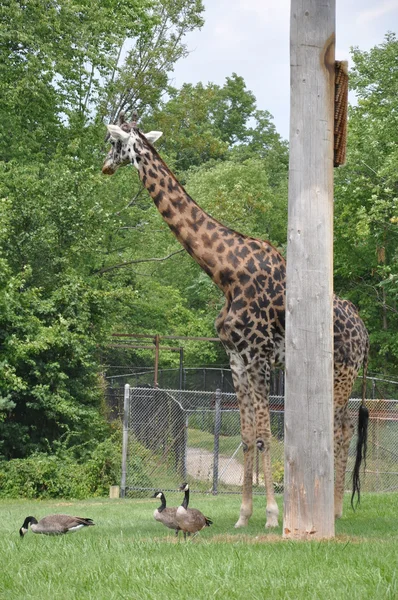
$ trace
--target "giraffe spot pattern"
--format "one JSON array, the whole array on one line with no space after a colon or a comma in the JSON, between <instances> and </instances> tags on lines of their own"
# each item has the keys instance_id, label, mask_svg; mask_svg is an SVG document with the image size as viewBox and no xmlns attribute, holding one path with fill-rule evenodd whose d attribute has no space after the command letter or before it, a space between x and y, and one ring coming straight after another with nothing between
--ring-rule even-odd
<instances>
[{"instance_id":1,"label":"giraffe spot pattern","mask_svg":"<svg viewBox=\"0 0 398 600\"><path fill-rule=\"evenodd\" d=\"M113 144L110 156L114 155L116 165L130 161L128 154L133 154L132 159L139 171L141 179L171 230L187 251L222 290L225 295L225 304L216 321L216 329L229 355L232 374L240 408L242 441L250 471L255 443L264 451L268 452L270 437L270 422L268 395L271 367L275 364L284 365L285 291L286 266L283 257L270 243L241 235L220 224L204 212L185 191L154 149L138 131L125 124L124 129L131 132L133 153L129 145L127 153L120 143ZM360 367L365 363L369 346L368 334L352 302L334 297L334 375L336 487L343 489L344 463L353 428L347 409L347 402Z\"/></svg>"}]
</instances>

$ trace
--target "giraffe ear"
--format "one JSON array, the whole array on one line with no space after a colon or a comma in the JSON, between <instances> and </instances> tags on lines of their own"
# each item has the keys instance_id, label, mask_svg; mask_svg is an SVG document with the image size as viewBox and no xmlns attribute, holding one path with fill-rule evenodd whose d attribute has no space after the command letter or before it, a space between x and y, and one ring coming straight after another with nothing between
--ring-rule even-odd
<instances>
[{"instance_id":1,"label":"giraffe ear","mask_svg":"<svg viewBox=\"0 0 398 600\"><path fill-rule=\"evenodd\" d=\"M112 138L116 140L121 140L122 142L126 142L130 136L130 133L124 131L118 126L110 124L111 125L107 125L107 128L109 133L111 137Z\"/></svg>"},{"instance_id":2,"label":"giraffe ear","mask_svg":"<svg viewBox=\"0 0 398 600\"><path fill-rule=\"evenodd\" d=\"M152 144L154 144L163 134L163 132L157 131L151 131L145 134L144 134L147 140Z\"/></svg>"}]
</instances>

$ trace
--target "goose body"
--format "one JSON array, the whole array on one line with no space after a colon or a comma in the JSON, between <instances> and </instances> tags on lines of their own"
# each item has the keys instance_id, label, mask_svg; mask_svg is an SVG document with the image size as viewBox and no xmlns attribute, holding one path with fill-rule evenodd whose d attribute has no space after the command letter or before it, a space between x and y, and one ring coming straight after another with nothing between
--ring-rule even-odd
<instances>
[{"instance_id":1,"label":"goose body","mask_svg":"<svg viewBox=\"0 0 398 600\"><path fill-rule=\"evenodd\" d=\"M161 500L161 504L154 512L154 517L156 521L158 521L167 527L174 530L177 536L180 529L177 523L176 513L177 511L177 507L167 507L165 495L161 491L156 493L152 496Z\"/></svg>"},{"instance_id":2,"label":"goose body","mask_svg":"<svg viewBox=\"0 0 398 600\"><path fill-rule=\"evenodd\" d=\"M188 532L188 534L193 533L195 534L204 528L210 526L213 522L212 520L205 516L198 509L188 508L189 500L189 488L188 484L183 484L180 489L185 492L184 499L182 505L178 507L176 513L177 523L179 527L184 533L184 538Z\"/></svg>"},{"instance_id":3,"label":"goose body","mask_svg":"<svg viewBox=\"0 0 398 600\"><path fill-rule=\"evenodd\" d=\"M85 518L61 514L53 514L45 517L38 521L33 517L28 515L19 531L21 538L27 533L30 526L33 533L51 535L58 535L76 531L86 526L93 526L94 522L89 518Z\"/></svg>"}]
</instances>

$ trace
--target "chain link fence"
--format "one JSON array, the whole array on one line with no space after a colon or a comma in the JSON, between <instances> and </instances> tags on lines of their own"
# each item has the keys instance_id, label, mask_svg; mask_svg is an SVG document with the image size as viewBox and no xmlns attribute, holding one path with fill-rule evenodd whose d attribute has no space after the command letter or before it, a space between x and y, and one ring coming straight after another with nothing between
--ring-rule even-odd
<instances>
[{"instance_id":1,"label":"chain link fence","mask_svg":"<svg viewBox=\"0 0 398 600\"><path fill-rule=\"evenodd\" d=\"M161 389L150 387L131 387L127 384L124 391L123 447L121 496L147 495L148 490L160 489L174 491L183 480L191 481L196 491L216 493L240 493L243 479L243 453L240 436L240 418L236 395L232 392ZM362 479L361 491L393 491L398 489L398 400L391 398L374 398L366 400L370 415L368 442L368 452L365 475ZM270 401L272 439L271 448L274 487L277 492L283 492L284 456L283 440L284 434L284 396L271 394ZM369 382L369 390L375 397L382 389L390 393L398 391L398 383L374 379ZM254 493L264 493L264 483L261 462L257 451L253 475ZM350 445L345 488L350 491L353 464L355 460L356 435ZM349 406L356 425L360 399L352 397Z\"/></svg>"}]
</instances>

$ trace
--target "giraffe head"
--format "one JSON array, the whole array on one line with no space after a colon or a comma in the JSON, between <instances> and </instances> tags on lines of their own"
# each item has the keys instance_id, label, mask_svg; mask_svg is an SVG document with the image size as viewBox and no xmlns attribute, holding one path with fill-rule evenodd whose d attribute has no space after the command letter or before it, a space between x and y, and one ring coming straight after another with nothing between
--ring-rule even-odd
<instances>
[{"instance_id":1,"label":"giraffe head","mask_svg":"<svg viewBox=\"0 0 398 600\"><path fill-rule=\"evenodd\" d=\"M145 134L138 130L135 122L127 123L123 120L117 125L107 125L108 133L111 144L111 148L103 164L102 171L104 174L111 175L116 171L118 167L133 164L138 170L141 162L143 153L150 148L146 144L146 140L152 145L163 133L155 130Z\"/></svg>"}]
</instances>

